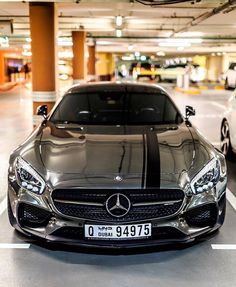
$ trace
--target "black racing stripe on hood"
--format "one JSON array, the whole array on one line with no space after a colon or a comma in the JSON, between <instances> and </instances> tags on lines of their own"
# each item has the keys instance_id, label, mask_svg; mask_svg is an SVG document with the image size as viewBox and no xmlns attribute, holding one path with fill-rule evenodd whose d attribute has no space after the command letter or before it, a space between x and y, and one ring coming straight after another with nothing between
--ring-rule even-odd
<instances>
[{"instance_id":1,"label":"black racing stripe on hood","mask_svg":"<svg viewBox=\"0 0 236 287\"><path fill-rule=\"evenodd\" d=\"M147 152L146 173L146 188L160 188L160 155L158 139L157 135L155 131L148 131L146 135L147 147Z\"/></svg>"},{"instance_id":2,"label":"black racing stripe on hood","mask_svg":"<svg viewBox=\"0 0 236 287\"><path fill-rule=\"evenodd\" d=\"M143 133L143 162L142 177L141 188L143 189L145 186L145 179L146 163L146 143L145 136Z\"/></svg>"}]
</instances>

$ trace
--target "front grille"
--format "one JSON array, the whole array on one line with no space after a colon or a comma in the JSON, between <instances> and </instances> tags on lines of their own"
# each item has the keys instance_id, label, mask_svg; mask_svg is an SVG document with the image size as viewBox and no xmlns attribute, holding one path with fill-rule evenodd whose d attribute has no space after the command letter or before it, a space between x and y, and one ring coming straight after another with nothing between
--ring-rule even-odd
<instances>
[{"instance_id":1,"label":"front grille","mask_svg":"<svg viewBox=\"0 0 236 287\"><path fill-rule=\"evenodd\" d=\"M153 240L178 240L183 239L187 236L177 229L172 227L153 227L152 230L152 237L149 239L135 239L136 242L146 240L144 241ZM53 232L51 235L54 236L67 239L78 240L86 240L84 237L84 231L83 227L63 227ZM123 243L128 242L130 243L132 241L123 239L123 240L116 241L118 240L108 240L111 242L116 242ZM132 242L134 241L133 239Z\"/></svg>"},{"instance_id":2,"label":"front grille","mask_svg":"<svg viewBox=\"0 0 236 287\"><path fill-rule=\"evenodd\" d=\"M182 190L176 189L149 189L145 190L127 189L122 190L106 189L107 190L101 189L58 189L53 191L52 198L54 199L61 200L65 200L91 202L104 203L109 196L115 193L119 192L129 197L133 205L135 203L146 202L164 201L173 200L183 200L184 194Z\"/></svg>"},{"instance_id":3,"label":"front grille","mask_svg":"<svg viewBox=\"0 0 236 287\"><path fill-rule=\"evenodd\" d=\"M183 191L174 189L140 190L98 190L100 189L87 190L73 189L65 190L60 189L53 192L52 197L55 206L58 211L63 214L72 217L97 220L109 222L118 222L137 221L155 218L160 218L170 216L177 213L181 207L184 197ZM125 217L116 218L110 215L107 211L105 207L106 200L113 194L119 192L127 196L131 202L131 209ZM93 204L100 204L101 206L90 205ZM76 205L76 202L79 202L83 204ZM136 207L135 204L141 204ZM174 201L166 204L169 201ZM68 202L61 202L66 201Z\"/></svg>"},{"instance_id":4,"label":"front grille","mask_svg":"<svg viewBox=\"0 0 236 287\"><path fill-rule=\"evenodd\" d=\"M50 212L49 212L45 210L28 204L22 203L21 203L18 208L18 218L19 222L22 227L30 227L35 228L39 227L46 226L50 218Z\"/></svg>"},{"instance_id":5,"label":"front grille","mask_svg":"<svg viewBox=\"0 0 236 287\"><path fill-rule=\"evenodd\" d=\"M187 212L185 217L187 222L189 226L196 227L205 227L209 226L212 227L216 224L218 215L218 212L216 204L212 203L213 204L209 204L203 205L199 207L194 208L188 211Z\"/></svg>"}]
</instances>

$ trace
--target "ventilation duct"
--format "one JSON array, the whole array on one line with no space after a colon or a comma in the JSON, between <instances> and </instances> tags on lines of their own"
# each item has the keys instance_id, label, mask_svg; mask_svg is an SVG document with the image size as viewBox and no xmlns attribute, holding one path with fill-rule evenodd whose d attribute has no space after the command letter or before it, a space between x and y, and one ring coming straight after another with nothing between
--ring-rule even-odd
<instances>
[{"instance_id":1,"label":"ventilation duct","mask_svg":"<svg viewBox=\"0 0 236 287\"><path fill-rule=\"evenodd\" d=\"M180 3L191 2L193 5L196 1L197 4L197 2L201 2L201 0L137 0L135 1L144 5L154 6L163 5L179 4Z\"/></svg>"}]
</instances>

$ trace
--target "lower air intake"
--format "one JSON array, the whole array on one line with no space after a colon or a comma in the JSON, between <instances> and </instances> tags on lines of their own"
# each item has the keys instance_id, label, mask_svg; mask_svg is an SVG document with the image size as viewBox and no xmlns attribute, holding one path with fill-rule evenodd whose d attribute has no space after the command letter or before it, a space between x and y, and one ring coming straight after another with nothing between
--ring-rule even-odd
<instances>
[{"instance_id":1,"label":"lower air intake","mask_svg":"<svg viewBox=\"0 0 236 287\"><path fill-rule=\"evenodd\" d=\"M189 226L196 227L208 227L208 226L212 227L216 224L217 220L218 214L217 206L213 203L211 204L209 204L203 205L199 207L194 208L188 211L187 212L185 218Z\"/></svg>"},{"instance_id":2,"label":"lower air intake","mask_svg":"<svg viewBox=\"0 0 236 287\"><path fill-rule=\"evenodd\" d=\"M19 222L22 227L30 227L34 228L46 226L47 225L49 221L51 216L50 212L47 211L43 209L36 207L35 206L23 203L22 202L19 206L18 211L18 216Z\"/></svg>"}]
</instances>

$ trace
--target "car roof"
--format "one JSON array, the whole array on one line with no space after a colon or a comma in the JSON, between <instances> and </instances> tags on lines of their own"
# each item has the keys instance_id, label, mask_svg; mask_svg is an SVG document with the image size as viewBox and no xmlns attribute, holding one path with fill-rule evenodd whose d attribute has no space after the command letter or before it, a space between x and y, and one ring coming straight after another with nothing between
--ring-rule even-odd
<instances>
[{"instance_id":1,"label":"car roof","mask_svg":"<svg viewBox=\"0 0 236 287\"><path fill-rule=\"evenodd\" d=\"M167 92L160 86L156 84L141 83L127 82L93 82L91 83L86 83L73 85L66 93L65 95L77 93L89 92L98 91L108 90L115 91L123 91L127 89L134 92L139 92L143 91L150 92L161 92L167 94Z\"/></svg>"}]
</instances>

